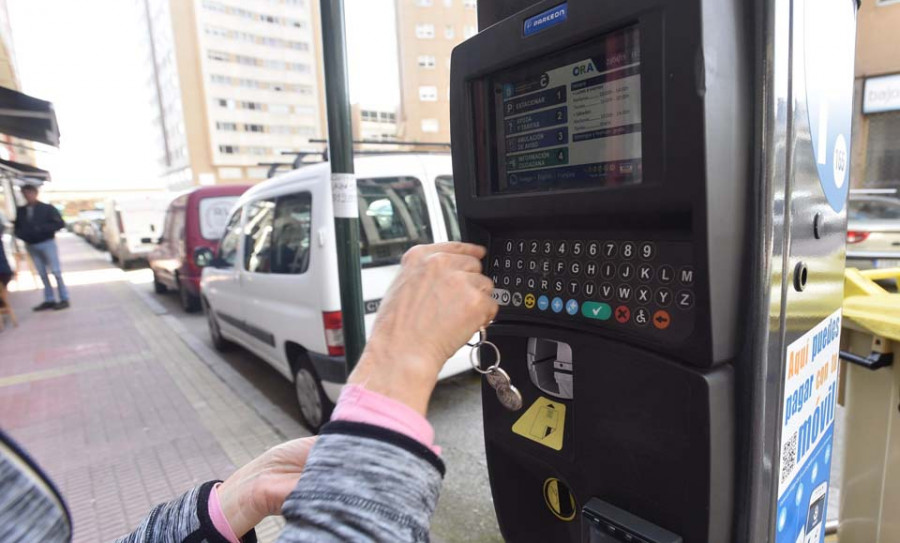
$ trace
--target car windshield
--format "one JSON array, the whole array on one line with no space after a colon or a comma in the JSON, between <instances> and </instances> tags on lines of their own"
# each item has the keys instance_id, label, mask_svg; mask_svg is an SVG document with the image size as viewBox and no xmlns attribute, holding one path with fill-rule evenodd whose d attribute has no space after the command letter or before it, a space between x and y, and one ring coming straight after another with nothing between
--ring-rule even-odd
<instances>
[{"instance_id":1,"label":"car windshield","mask_svg":"<svg viewBox=\"0 0 900 543\"><path fill-rule=\"evenodd\" d=\"M870 199L850 200L848 207L848 219L857 221L876 220L895 220L900 219L900 200L896 200L884 198Z\"/></svg>"},{"instance_id":2,"label":"car windshield","mask_svg":"<svg viewBox=\"0 0 900 543\"><path fill-rule=\"evenodd\" d=\"M419 180L409 177L396 177L398 178L358 179L358 187L360 211L360 242L361 264L363 268L368 268L399 263L403 254L414 245L432 243L433 239L424 192Z\"/></svg>"},{"instance_id":3,"label":"car windshield","mask_svg":"<svg viewBox=\"0 0 900 543\"><path fill-rule=\"evenodd\" d=\"M441 206L442 213L447 232L449 241L461 241L460 229L458 220L453 177L451 176L438 176L435 181L437 192Z\"/></svg>"}]
</instances>

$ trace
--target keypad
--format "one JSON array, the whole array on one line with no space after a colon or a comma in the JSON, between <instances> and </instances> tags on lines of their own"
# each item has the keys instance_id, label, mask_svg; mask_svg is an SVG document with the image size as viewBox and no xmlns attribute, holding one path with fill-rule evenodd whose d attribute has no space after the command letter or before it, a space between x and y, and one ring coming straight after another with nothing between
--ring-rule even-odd
<instances>
[{"instance_id":1,"label":"keypad","mask_svg":"<svg viewBox=\"0 0 900 543\"><path fill-rule=\"evenodd\" d=\"M501 313L520 314L556 320L568 320L666 337L676 338L685 336L692 330L696 303L694 287L697 278L693 263L692 248L690 242L640 239L588 239L584 237L562 238L533 234L529 235L501 237L492 241L485 271L495 283L494 299L501 305Z\"/></svg>"}]
</instances>

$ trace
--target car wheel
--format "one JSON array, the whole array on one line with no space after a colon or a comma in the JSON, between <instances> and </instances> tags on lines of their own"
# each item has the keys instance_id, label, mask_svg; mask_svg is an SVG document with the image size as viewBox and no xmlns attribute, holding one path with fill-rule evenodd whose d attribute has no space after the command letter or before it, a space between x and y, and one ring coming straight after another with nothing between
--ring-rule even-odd
<instances>
[{"instance_id":1,"label":"car wheel","mask_svg":"<svg viewBox=\"0 0 900 543\"><path fill-rule=\"evenodd\" d=\"M294 380L296 394L301 418L304 424L311 432L316 433L329 419L334 408L333 404L326 394L320 380L310 362L302 357L296 365Z\"/></svg>"},{"instance_id":2,"label":"car wheel","mask_svg":"<svg viewBox=\"0 0 900 543\"><path fill-rule=\"evenodd\" d=\"M192 313L198 311L200 308L200 303L199 298L188 291L184 284L179 281L178 284L179 295L182 307L185 312Z\"/></svg>"},{"instance_id":3,"label":"car wheel","mask_svg":"<svg viewBox=\"0 0 900 543\"><path fill-rule=\"evenodd\" d=\"M213 345L217 351L224 352L229 351L233 344L222 336L220 327L216 318L213 310L205 299L203 299L202 304L206 316L210 335Z\"/></svg>"},{"instance_id":4,"label":"car wheel","mask_svg":"<svg viewBox=\"0 0 900 543\"><path fill-rule=\"evenodd\" d=\"M159 281L155 272L153 274L153 280L154 290L156 294L165 294L168 290L167 286Z\"/></svg>"}]
</instances>

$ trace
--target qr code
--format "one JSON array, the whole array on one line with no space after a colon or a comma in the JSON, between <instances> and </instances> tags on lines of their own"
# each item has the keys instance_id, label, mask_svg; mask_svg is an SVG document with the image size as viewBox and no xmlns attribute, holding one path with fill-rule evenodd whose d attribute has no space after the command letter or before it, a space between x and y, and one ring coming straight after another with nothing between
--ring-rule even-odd
<instances>
[{"instance_id":1,"label":"qr code","mask_svg":"<svg viewBox=\"0 0 900 543\"><path fill-rule=\"evenodd\" d=\"M798 432L795 432L785 445L784 445L781 462L781 482L783 483L790 476L794 469L796 464L797 458Z\"/></svg>"}]
</instances>

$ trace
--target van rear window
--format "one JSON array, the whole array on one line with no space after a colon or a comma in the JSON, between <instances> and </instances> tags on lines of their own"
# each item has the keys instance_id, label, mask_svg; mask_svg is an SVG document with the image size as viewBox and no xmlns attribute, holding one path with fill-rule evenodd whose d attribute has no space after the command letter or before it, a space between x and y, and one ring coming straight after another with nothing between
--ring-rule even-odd
<instances>
[{"instance_id":1,"label":"van rear window","mask_svg":"<svg viewBox=\"0 0 900 543\"><path fill-rule=\"evenodd\" d=\"M201 236L206 240L215 241L219 240L223 233L229 216L229 212L239 197L237 196L224 196L220 197L209 197L201 199L199 203L199 220Z\"/></svg>"},{"instance_id":2,"label":"van rear window","mask_svg":"<svg viewBox=\"0 0 900 543\"><path fill-rule=\"evenodd\" d=\"M420 180L410 177L393 177L395 178L358 179L358 195L360 206L360 242L361 264L363 268L382 266L399 263L403 254L414 245L432 243L433 238L424 191Z\"/></svg>"}]
</instances>

